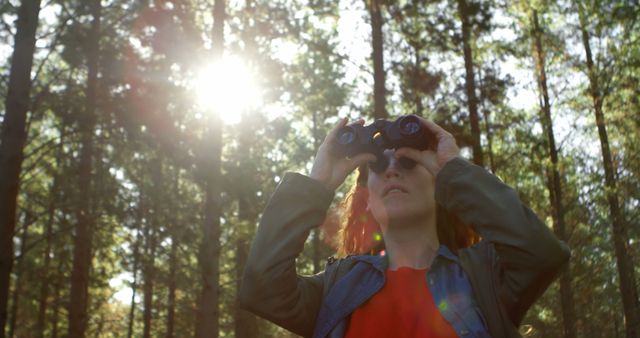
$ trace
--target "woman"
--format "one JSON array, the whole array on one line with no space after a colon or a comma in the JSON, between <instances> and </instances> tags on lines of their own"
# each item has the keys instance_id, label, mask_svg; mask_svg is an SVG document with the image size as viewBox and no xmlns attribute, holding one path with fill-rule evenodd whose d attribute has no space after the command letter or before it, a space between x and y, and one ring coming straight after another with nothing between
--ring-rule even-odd
<instances>
[{"instance_id":1,"label":"woman","mask_svg":"<svg viewBox=\"0 0 640 338\"><path fill-rule=\"evenodd\" d=\"M309 177L288 172L276 190L264 212L247 263L240 292L241 306L301 336L326 337L386 336L403 337L520 337L517 328L528 309L548 286L568 260L569 251L530 210L519 201L516 193L493 175L459 157L459 150L452 136L433 122L421 119L422 126L437 139L435 149L421 151L409 148L384 151L389 163L384 169L369 170L367 208L381 231L386 255L354 255L328 264L324 272L311 276L298 276L295 270L295 262L311 229L323 222L335 190L357 166L377 160L372 154L361 154L349 159L336 157L334 148L336 133L348 122L344 119L330 132L319 149ZM436 205L473 227L483 240L471 246L452 251L439 241Z\"/></svg>"}]
</instances>

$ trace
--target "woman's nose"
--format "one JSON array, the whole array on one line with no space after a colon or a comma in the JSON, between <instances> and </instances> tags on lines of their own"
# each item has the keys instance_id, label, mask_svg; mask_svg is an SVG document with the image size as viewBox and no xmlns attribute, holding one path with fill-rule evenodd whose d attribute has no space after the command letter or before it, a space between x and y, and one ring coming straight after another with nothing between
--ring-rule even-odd
<instances>
[{"instance_id":1,"label":"woman's nose","mask_svg":"<svg viewBox=\"0 0 640 338\"><path fill-rule=\"evenodd\" d=\"M389 156L391 157L387 157L388 164L386 169L385 172L385 177L388 178L392 177L396 177L400 175L398 162L396 158L393 156Z\"/></svg>"}]
</instances>

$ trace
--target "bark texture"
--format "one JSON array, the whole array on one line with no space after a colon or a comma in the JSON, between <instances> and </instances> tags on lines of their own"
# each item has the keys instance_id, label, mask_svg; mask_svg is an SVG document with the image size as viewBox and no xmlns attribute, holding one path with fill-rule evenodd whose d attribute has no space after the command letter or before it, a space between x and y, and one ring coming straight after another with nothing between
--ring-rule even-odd
<instances>
[{"instance_id":1,"label":"bark texture","mask_svg":"<svg viewBox=\"0 0 640 338\"><path fill-rule=\"evenodd\" d=\"M19 177L24 156L23 152L25 141L27 136L26 121L32 83L30 75L33 63L33 57L35 46L35 36L38 24L38 17L40 9L40 0L23 0L19 10L16 24L17 28L14 40L14 46L9 77L8 90L5 100L5 112L0 143L0 338L5 337L5 327L7 320L7 310L9 294L10 276L13 265L13 238L16 222L17 199L19 188Z\"/></svg>"}]
</instances>

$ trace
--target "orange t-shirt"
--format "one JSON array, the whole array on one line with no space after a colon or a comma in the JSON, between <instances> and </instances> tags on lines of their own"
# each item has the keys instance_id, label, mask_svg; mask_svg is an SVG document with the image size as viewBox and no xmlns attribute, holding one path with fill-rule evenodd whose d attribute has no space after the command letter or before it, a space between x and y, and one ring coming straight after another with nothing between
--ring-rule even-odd
<instances>
[{"instance_id":1,"label":"orange t-shirt","mask_svg":"<svg viewBox=\"0 0 640 338\"><path fill-rule=\"evenodd\" d=\"M369 300L353 312L346 333L345 338L374 337L458 337L452 327L442 316L435 304L430 291L427 286L425 277L427 269L415 269L407 267L402 267L394 271L386 270L386 282L382 289Z\"/></svg>"}]
</instances>

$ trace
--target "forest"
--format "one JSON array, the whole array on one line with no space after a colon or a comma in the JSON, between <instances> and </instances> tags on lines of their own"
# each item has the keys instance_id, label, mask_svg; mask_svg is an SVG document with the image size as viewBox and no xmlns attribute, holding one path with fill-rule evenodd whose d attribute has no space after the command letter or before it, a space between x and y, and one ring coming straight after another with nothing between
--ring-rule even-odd
<instances>
[{"instance_id":1,"label":"forest","mask_svg":"<svg viewBox=\"0 0 640 338\"><path fill-rule=\"evenodd\" d=\"M285 171L308 173L318 146L340 118L390 119L413 113L434 121L454 135L464 157L496 174L571 248L571 262L528 312L519 330L524 337L640 337L640 301L637 284L640 273L640 6L637 0L339 0L9 0L0 2L0 216L0 337L291 337L295 335L238 307L237 289L261 212ZM328 258L336 255L335 221L313 230L297 263L298 274L312 274L323 270ZM335 202L344 196L349 183L337 190Z\"/></svg>"}]
</instances>

